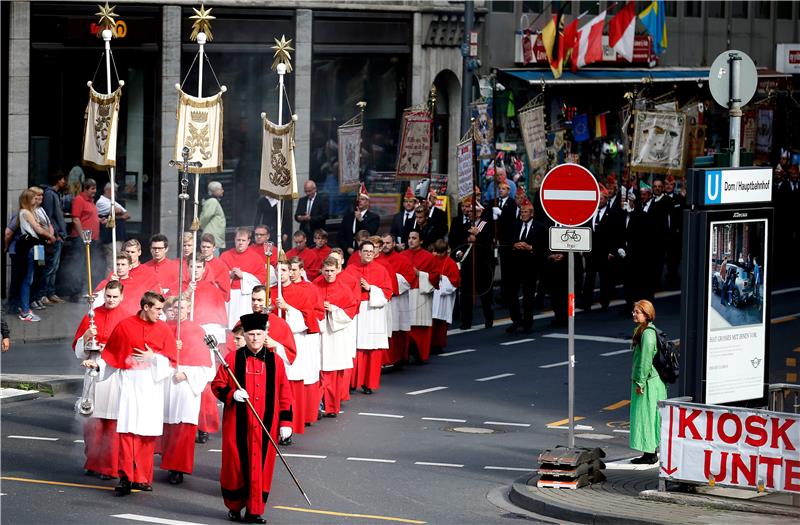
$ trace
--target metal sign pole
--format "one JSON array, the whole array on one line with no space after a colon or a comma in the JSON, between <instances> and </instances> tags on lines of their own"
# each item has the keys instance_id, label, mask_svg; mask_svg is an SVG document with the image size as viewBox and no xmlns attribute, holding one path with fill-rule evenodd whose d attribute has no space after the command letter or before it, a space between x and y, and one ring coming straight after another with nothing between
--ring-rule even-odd
<instances>
[{"instance_id":1,"label":"metal sign pole","mask_svg":"<svg viewBox=\"0 0 800 525\"><path fill-rule=\"evenodd\" d=\"M729 141L731 149L731 167L739 167L740 163L739 149L741 117L742 115L739 91L741 56L735 52L729 53L730 75L729 128Z\"/></svg>"},{"instance_id":2,"label":"metal sign pole","mask_svg":"<svg viewBox=\"0 0 800 525\"><path fill-rule=\"evenodd\" d=\"M575 363L574 352L574 288L575 284L574 279L574 252L570 251L568 254L568 350L568 412L569 424L568 447L572 449L575 445L574 424L574 367Z\"/></svg>"}]
</instances>

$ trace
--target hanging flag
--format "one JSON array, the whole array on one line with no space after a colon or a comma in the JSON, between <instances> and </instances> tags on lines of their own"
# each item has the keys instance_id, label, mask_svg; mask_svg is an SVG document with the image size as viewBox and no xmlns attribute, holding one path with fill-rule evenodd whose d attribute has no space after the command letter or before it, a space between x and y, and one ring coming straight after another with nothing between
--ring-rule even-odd
<instances>
[{"instance_id":1,"label":"hanging flag","mask_svg":"<svg viewBox=\"0 0 800 525\"><path fill-rule=\"evenodd\" d=\"M629 0L622 9L616 13L609 22L608 30L609 46L630 63L633 59L633 53L635 34L636 17L635 8L635 2Z\"/></svg>"},{"instance_id":2,"label":"hanging flag","mask_svg":"<svg viewBox=\"0 0 800 525\"><path fill-rule=\"evenodd\" d=\"M361 149L362 125L361 123L353 125L343 125L338 127L339 191L344 192L355 190L359 185Z\"/></svg>"},{"instance_id":3,"label":"hanging flag","mask_svg":"<svg viewBox=\"0 0 800 525\"><path fill-rule=\"evenodd\" d=\"M576 17L570 24L566 26L562 39L562 54L564 62L570 61L571 69L574 73L577 69L578 37L578 20Z\"/></svg>"},{"instance_id":4,"label":"hanging flag","mask_svg":"<svg viewBox=\"0 0 800 525\"><path fill-rule=\"evenodd\" d=\"M118 119L121 91L121 87L109 95L100 94L89 85L89 101L85 113L85 121L83 143L83 153L82 160L83 164L102 170L116 166L116 155Z\"/></svg>"},{"instance_id":5,"label":"hanging flag","mask_svg":"<svg viewBox=\"0 0 800 525\"><path fill-rule=\"evenodd\" d=\"M595 138L603 137L607 135L606 118L606 113L595 116Z\"/></svg>"},{"instance_id":6,"label":"hanging flag","mask_svg":"<svg viewBox=\"0 0 800 525\"><path fill-rule=\"evenodd\" d=\"M588 127L588 116L585 114L581 114L575 116L573 120L573 128L572 132L573 138L575 142L583 142L589 140L590 138Z\"/></svg>"},{"instance_id":7,"label":"hanging flag","mask_svg":"<svg viewBox=\"0 0 800 525\"><path fill-rule=\"evenodd\" d=\"M286 124L280 126L271 122L264 115L263 120L263 128L262 151L260 181L260 189L262 193L270 197L280 199L294 199L298 197L294 152L295 146L295 117Z\"/></svg>"},{"instance_id":8,"label":"hanging flag","mask_svg":"<svg viewBox=\"0 0 800 525\"><path fill-rule=\"evenodd\" d=\"M564 23L563 6L551 19L542 30L542 41L545 48L547 58L554 78L559 79L562 73L563 59L562 53L563 46L561 39L563 35Z\"/></svg>"},{"instance_id":9,"label":"hanging flag","mask_svg":"<svg viewBox=\"0 0 800 525\"><path fill-rule=\"evenodd\" d=\"M606 12L603 11L582 27L578 32L578 48L577 67L580 68L603 59L603 55L602 38Z\"/></svg>"},{"instance_id":10,"label":"hanging flag","mask_svg":"<svg viewBox=\"0 0 800 525\"><path fill-rule=\"evenodd\" d=\"M646 29L653 39L653 50L654 54L658 55L664 52L667 47L667 32L666 25L665 8L663 0L657 0L653 2L639 14L639 18Z\"/></svg>"},{"instance_id":11,"label":"hanging flag","mask_svg":"<svg viewBox=\"0 0 800 525\"><path fill-rule=\"evenodd\" d=\"M179 97L177 112L177 126L174 155L175 159L183 159L182 149L187 146L190 152L188 160L192 162L200 162L201 166L187 168L190 173L217 173L222 171L223 165L223 116L222 91L211 97L198 98L187 94L178 87Z\"/></svg>"}]
</instances>

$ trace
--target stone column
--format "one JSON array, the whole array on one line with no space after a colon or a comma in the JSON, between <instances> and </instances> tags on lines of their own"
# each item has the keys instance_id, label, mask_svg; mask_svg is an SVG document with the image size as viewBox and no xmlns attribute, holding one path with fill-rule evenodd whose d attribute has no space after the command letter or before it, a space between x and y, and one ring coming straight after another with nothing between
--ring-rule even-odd
<instances>
[{"instance_id":1,"label":"stone column","mask_svg":"<svg viewBox=\"0 0 800 525\"><path fill-rule=\"evenodd\" d=\"M8 132L7 157L8 167L6 195L8 211L15 210L19 207L17 201L21 191L29 186L29 108L30 84L30 3L26 1L12 2L10 7L9 62L8 103L9 113L7 118Z\"/></svg>"},{"instance_id":2,"label":"stone column","mask_svg":"<svg viewBox=\"0 0 800 525\"><path fill-rule=\"evenodd\" d=\"M295 47L296 54L293 71L295 78L294 109L298 117L295 138L296 147L295 154L297 182L300 195L303 196L303 185L310 177L309 169L310 161L310 136L311 102L312 36L312 27L313 15L310 9L297 9L296 14ZM296 230L296 225L292 219L290 228L283 228L287 232L292 232ZM296 206L296 201L285 201L287 205L291 202L292 207ZM313 239L309 239L309 244L313 243Z\"/></svg>"},{"instance_id":3,"label":"stone column","mask_svg":"<svg viewBox=\"0 0 800 525\"><path fill-rule=\"evenodd\" d=\"M422 46L422 14L416 11L413 15L412 44L412 49L411 100L409 105L419 104L427 101L429 86L424 85L424 70Z\"/></svg>"},{"instance_id":4,"label":"stone column","mask_svg":"<svg viewBox=\"0 0 800 525\"><path fill-rule=\"evenodd\" d=\"M177 95L174 85L180 82L181 54L181 8L176 6L164 6L162 18L162 72L161 103L161 150L160 173L154 178L155 190L159 196L159 221L154 226L156 231L165 234L171 241L171 256L178 256L181 248L181 239L178 235L178 171L168 165L174 156L174 145L177 127L176 117L177 105Z\"/></svg>"}]
</instances>

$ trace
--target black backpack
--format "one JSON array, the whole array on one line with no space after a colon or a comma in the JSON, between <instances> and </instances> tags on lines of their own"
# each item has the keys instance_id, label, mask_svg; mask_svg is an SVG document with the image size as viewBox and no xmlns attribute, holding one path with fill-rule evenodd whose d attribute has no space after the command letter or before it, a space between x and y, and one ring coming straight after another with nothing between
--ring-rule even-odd
<instances>
[{"instance_id":1,"label":"black backpack","mask_svg":"<svg viewBox=\"0 0 800 525\"><path fill-rule=\"evenodd\" d=\"M653 358L653 365L663 382L669 384L674 384L677 380L680 374L679 353L678 346L662 331L652 327L648 327L656 331L657 343L657 351Z\"/></svg>"}]
</instances>

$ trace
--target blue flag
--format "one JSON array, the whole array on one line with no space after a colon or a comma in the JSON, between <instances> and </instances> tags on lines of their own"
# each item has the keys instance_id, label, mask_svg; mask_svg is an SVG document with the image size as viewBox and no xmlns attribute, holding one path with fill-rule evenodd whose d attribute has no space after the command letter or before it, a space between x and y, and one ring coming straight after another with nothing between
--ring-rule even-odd
<instances>
[{"instance_id":1,"label":"blue flag","mask_svg":"<svg viewBox=\"0 0 800 525\"><path fill-rule=\"evenodd\" d=\"M588 119L587 114L576 115L573 119L573 127L572 132L573 138L575 142L581 142L589 140L590 136L588 126Z\"/></svg>"},{"instance_id":2,"label":"blue flag","mask_svg":"<svg viewBox=\"0 0 800 525\"><path fill-rule=\"evenodd\" d=\"M663 53L667 47L667 35L665 9L663 0L657 0L653 2L639 14L639 18L646 29L653 39L653 50L656 55Z\"/></svg>"}]
</instances>

